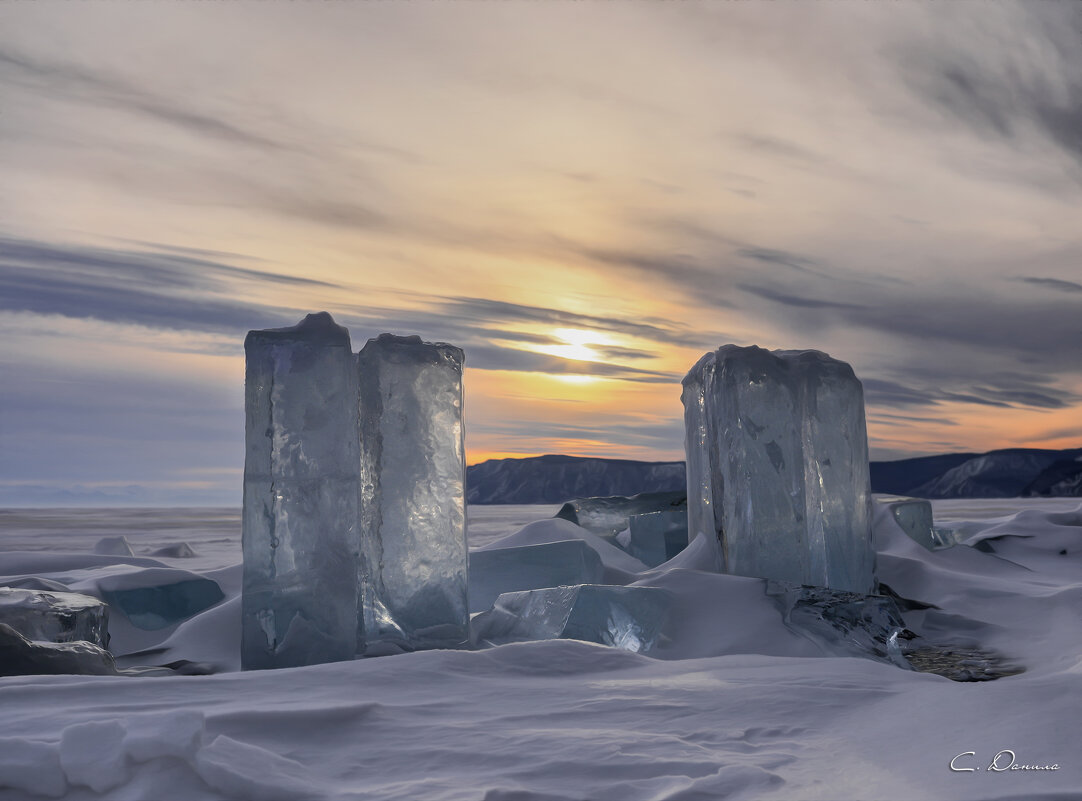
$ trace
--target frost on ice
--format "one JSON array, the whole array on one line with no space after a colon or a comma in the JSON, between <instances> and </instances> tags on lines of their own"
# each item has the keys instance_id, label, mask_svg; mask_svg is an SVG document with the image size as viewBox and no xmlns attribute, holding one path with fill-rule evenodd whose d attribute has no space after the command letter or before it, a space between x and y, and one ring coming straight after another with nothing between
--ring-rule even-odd
<instances>
[{"instance_id":1,"label":"frost on ice","mask_svg":"<svg viewBox=\"0 0 1082 801\"><path fill-rule=\"evenodd\" d=\"M725 346L702 357L684 379L682 399L685 407L689 536L701 535L709 539L719 571L868 594L875 592L875 556L871 538L870 484L862 387L849 365L816 351L767 351L757 347Z\"/></svg>"},{"instance_id":2,"label":"frost on ice","mask_svg":"<svg viewBox=\"0 0 1082 801\"><path fill-rule=\"evenodd\" d=\"M369 341L356 357L360 397L361 489L361 596L358 644L361 653L379 653L386 649L413 649L457 646L468 640L467 551L465 501L465 461L462 394L463 351L449 344L422 342L418 336L404 337L385 334Z\"/></svg>"},{"instance_id":3,"label":"frost on ice","mask_svg":"<svg viewBox=\"0 0 1082 801\"><path fill-rule=\"evenodd\" d=\"M285 667L353 658L356 648L358 472L356 377L348 332L325 313L309 315L294 327L250 332L246 339L246 443L243 526L244 585L243 589L242 662L246 669Z\"/></svg>"},{"instance_id":4,"label":"frost on ice","mask_svg":"<svg viewBox=\"0 0 1082 801\"><path fill-rule=\"evenodd\" d=\"M91 596L70 592L56 592L0 587L0 622L8 625L28 639L56 643L85 641L104 648L108 647L108 608L105 603Z\"/></svg>"},{"instance_id":5,"label":"frost on ice","mask_svg":"<svg viewBox=\"0 0 1082 801\"><path fill-rule=\"evenodd\" d=\"M649 653L657 643L669 612L670 594L661 588L599 585L578 585L502 594L492 609L474 618L472 638L475 643L501 644L510 642L561 638L593 642L635 652Z\"/></svg>"}]
</instances>

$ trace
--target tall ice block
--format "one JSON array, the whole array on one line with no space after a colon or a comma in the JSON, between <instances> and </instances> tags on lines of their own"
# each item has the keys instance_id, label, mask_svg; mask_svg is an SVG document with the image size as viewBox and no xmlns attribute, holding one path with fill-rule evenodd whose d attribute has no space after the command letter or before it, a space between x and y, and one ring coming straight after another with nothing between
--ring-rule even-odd
<instances>
[{"instance_id":1,"label":"tall ice block","mask_svg":"<svg viewBox=\"0 0 1082 801\"><path fill-rule=\"evenodd\" d=\"M454 647L468 640L467 551L465 504L465 474L462 387L463 351L448 344L422 342L418 336L403 337L384 334L369 341L356 357L360 389L362 592L358 646L362 653L377 654L388 650Z\"/></svg>"},{"instance_id":2,"label":"tall ice block","mask_svg":"<svg viewBox=\"0 0 1082 801\"><path fill-rule=\"evenodd\" d=\"M689 537L704 536L712 543L719 571L868 594L875 592L875 556L871 536L870 482L862 387L850 366L817 351L767 351L760 348L727 345L702 357L684 379L682 399L685 407Z\"/></svg>"},{"instance_id":3,"label":"tall ice block","mask_svg":"<svg viewBox=\"0 0 1082 801\"><path fill-rule=\"evenodd\" d=\"M242 666L246 669L289 667L354 658L356 649L359 546L358 518L359 450L357 438L357 385L349 334L326 313L309 315L295 327L249 332L246 341L246 444L243 520Z\"/></svg>"}]
</instances>

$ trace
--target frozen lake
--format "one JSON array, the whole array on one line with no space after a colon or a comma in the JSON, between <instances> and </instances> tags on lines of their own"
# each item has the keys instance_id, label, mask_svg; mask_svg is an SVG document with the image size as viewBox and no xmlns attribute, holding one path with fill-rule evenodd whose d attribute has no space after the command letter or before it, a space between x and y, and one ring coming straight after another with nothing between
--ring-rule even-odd
<instances>
[{"instance_id":1,"label":"frozen lake","mask_svg":"<svg viewBox=\"0 0 1082 801\"><path fill-rule=\"evenodd\" d=\"M150 631L135 628L114 611L116 653L140 652L124 663L156 664L182 659L217 665L216 675L161 677L35 676L0 678L0 800L43 798L208 801L222 799L400 799L404 801L704 801L716 799L1042 799L1077 799L1082 782L1082 728L1077 724L1082 676L1082 500L936 501L936 522L985 547L926 551L879 513L875 525L879 577L900 595L927 606L905 612L907 625L922 635L977 643L1007 656L1025 672L985 683L961 683L866 658L839 655L789 629L757 580L696 570L694 547L669 564L630 577L634 585L666 588L674 599L662 644L651 657L571 639L519 643L472 651L431 651L277 671L238 673L240 513L234 509L9 510L0 512L0 585L38 577L84 591L166 568L209 578L221 586L225 600L181 623ZM471 547L481 547L513 534L521 543L574 534L575 526L545 522L559 506L491 506L469 508ZM100 538L121 535L131 544L135 557L92 555ZM191 545L195 558L150 557L154 551L181 543ZM997 770L1013 761L1043 770Z\"/></svg>"}]
</instances>

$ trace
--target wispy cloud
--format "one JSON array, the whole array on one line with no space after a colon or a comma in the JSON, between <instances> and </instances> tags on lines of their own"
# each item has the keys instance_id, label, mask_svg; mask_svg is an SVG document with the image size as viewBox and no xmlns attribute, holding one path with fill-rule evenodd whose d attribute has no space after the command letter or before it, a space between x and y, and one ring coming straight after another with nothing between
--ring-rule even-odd
<instances>
[{"instance_id":1,"label":"wispy cloud","mask_svg":"<svg viewBox=\"0 0 1082 801\"><path fill-rule=\"evenodd\" d=\"M1082 284L1071 281L1061 279L1042 277L1022 277L1017 280L1027 283L1060 291L1069 292L1082 292Z\"/></svg>"}]
</instances>

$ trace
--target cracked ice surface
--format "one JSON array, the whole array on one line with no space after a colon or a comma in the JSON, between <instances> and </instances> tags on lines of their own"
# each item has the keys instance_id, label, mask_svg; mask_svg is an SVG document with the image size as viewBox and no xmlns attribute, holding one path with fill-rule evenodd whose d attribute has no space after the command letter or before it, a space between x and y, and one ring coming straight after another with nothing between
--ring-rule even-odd
<instances>
[{"instance_id":1,"label":"cracked ice surface","mask_svg":"<svg viewBox=\"0 0 1082 801\"><path fill-rule=\"evenodd\" d=\"M689 536L704 535L712 544L717 568L724 572L871 594L875 590L875 556L871 540L870 486L862 387L849 365L816 351L767 351L757 347L726 346L703 356L684 379L689 525Z\"/></svg>"},{"instance_id":2,"label":"cracked ice surface","mask_svg":"<svg viewBox=\"0 0 1082 801\"><path fill-rule=\"evenodd\" d=\"M246 448L243 523L244 580L242 661L245 669L295 666L353 658L356 640L358 472L356 377L348 332L325 313L309 315L295 327L250 332L246 340Z\"/></svg>"},{"instance_id":3,"label":"cracked ice surface","mask_svg":"<svg viewBox=\"0 0 1082 801\"><path fill-rule=\"evenodd\" d=\"M385 650L455 647L468 639L467 552L465 500L465 461L462 396L463 351L449 344L422 342L418 336L404 337L385 334L369 341L356 357L360 396L362 580L358 638L359 651L372 654Z\"/></svg>"}]
</instances>

